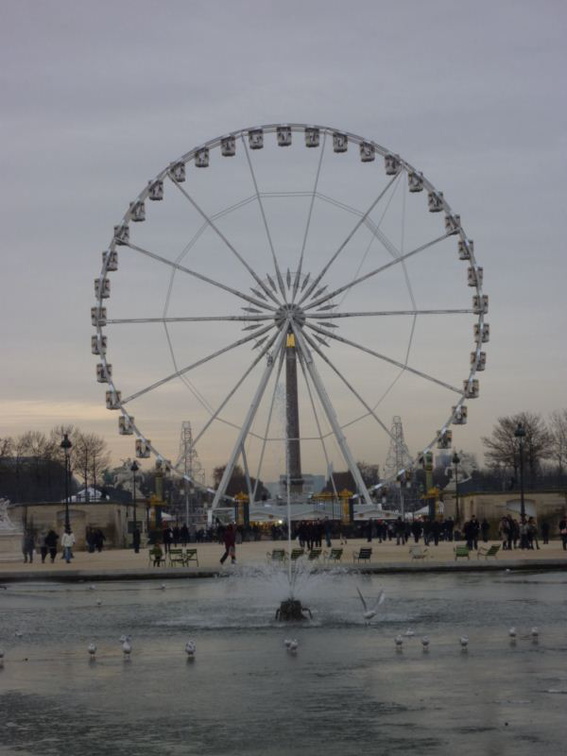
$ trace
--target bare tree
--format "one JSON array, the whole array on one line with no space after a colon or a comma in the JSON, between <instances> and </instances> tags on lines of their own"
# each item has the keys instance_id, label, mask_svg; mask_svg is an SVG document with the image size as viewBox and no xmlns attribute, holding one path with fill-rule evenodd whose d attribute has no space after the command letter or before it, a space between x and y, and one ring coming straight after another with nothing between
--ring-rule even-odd
<instances>
[{"instance_id":1,"label":"bare tree","mask_svg":"<svg viewBox=\"0 0 567 756\"><path fill-rule=\"evenodd\" d=\"M551 456L557 464L559 475L563 474L565 465L567 460L567 409L552 411L550 418L550 430L552 438L551 451Z\"/></svg>"},{"instance_id":2,"label":"bare tree","mask_svg":"<svg viewBox=\"0 0 567 756\"><path fill-rule=\"evenodd\" d=\"M103 472L110 464L110 454L107 448L106 442L103 438L92 433L86 433L76 430L72 433L73 453L73 468L78 477L82 479L87 493L90 483L94 488L96 481L101 479ZM88 492L85 496L88 498Z\"/></svg>"},{"instance_id":3,"label":"bare tree","mask_svg":"<svg viewBox=\"0 0 567 756\"><path fill-rule=\"evenodd\" d=\"M380 483L379 465L367 463L364 461L360 461L356 463L359 469L365 485L369 487Z\"/></svg>"},{"instance_id":4,"label":"bare tree","mask_svg":"<svg viewBox=\"0 0 567 756\"><path fill-rule=\"evenodd\" d=\"M515 435L518 425L522 425L525 431L524 444L524 461L533 480L539 471L542 461L551 456L552 452L552 437L541 416L533 413L523 412L511 416L498 418L497 422L490 437L482 437L482 441L486 450L485 455L488 464L492 467L504 467L514 472L514 477L518 476L519 462L519 446L518 439Z\"/></svg>"}]
</instances>

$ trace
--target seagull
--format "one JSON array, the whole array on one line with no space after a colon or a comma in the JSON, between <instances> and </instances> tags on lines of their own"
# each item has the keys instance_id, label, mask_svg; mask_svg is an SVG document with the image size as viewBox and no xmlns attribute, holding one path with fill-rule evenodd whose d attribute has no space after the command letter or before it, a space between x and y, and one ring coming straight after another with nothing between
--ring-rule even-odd
<instances>
[{"instance_id":1,"label":"seagull","mask_svg":"<svg viewBox=\"0 0 567 756\"><path fill-rule=\"evenodd\" d=\"M284 644L288 650L292 642L291 639L286 639L284 640Z\"/></svg>"},{"instance_id":2,"label":"seagull","mask_svg":"<svg viewBox=\"0 0 567 756\"><path fill-rule=\"evenodd\" d=\"M292 639L288 641L290 642L286 644L289 651L293 653L297 652L298 646L298 640L296 639Z\"/></svg>"},{"instance_id":3,"label":"seagull","mask_svg":"<svg viewBox=\"0 0 567 756\"><path fill-rule=\"evenodd\" d=\"M97 648L96 643L92 642L89 644L87 649L91 660L95 660Z\"/></svg>"},{"instance_id":4,"label":"seagull","mask_svg":"<svg viewBox=\"0 0 567 756\"><path fill-rule=\"evenodd\" d=\"M129 659L132 651L131 636L121 636L122 645L122 649L125 659Z\"/></svg>"},{"instance_id":5,"label":"seagull","mask_svg":"<svg viewBox=\"0 0 567 756\"><path fill-rule=\"evenodd\" d=\"M371 619L376 615L378 606L382 604L385 598L385 595L383 590L379 593L377 598L375 602L369 610L367 603L365 599L362 595L360 590L357 585L357 590L364 609L363 616L369 625Z\"/></svg>"},{"instance_id":6,"label":"seagull","mask_svg":"<svg viewBox=\"0 0 567 756\"><path fill-rule=\"evenodd\" d=\"M416 634L415 633L411 628L409 628L405 631L404 635L407 637L412 637Z\"/></svg>"},{"instance_id":7,"label":"seagull","mask_svg":"<svg viewBox=\"0 0 567 756\"><path fill-rule=\"evenodd\" d=\"M403 638L399 633L395 638L394 640L397 650L402 650L403 642Z\"/></svg>"},{"instance_id":8,"label":"seagull","mask_svg":"<svg viewBox=\"0 0 567 756\"><path fill-rule=\"evenodd\" d=\"M93 584L92 584L89 586L89 590L93 591L96 590L96 586Z\"/></svg>"},{"instance_id":9,"label":"seagull","mask_svg":"<svg viewBox=\"0 0 567 756\"><path fill-rule=\"evenodd\" d=\"M160 587L161 590L165 590L166 588L166 587L165 583L162 583Z\"/></svg>"},{"instance_id":10,"label":"seagull","mask_svg":"<svg viewBox=\"0 0 567 756\"><path fill-rule=\"evenodd\" d=\"M539 636L539 628L534 626L534 627L531 628L531 636L533 640L537 640Z\"/></svg>"},{"instance_id":11,"label":"seagull","mask_svg":"<svg viewBox=\"0 0 567 756\"><path fill-rule=\"evenodd\" d=\"M467 650L469 639L467 635L462 635L459 640L462 650Z\"/></svg>"},{"instance_id":12,"label":"seagull","mask_svg":"<svg viewBox=\"0 0 567 756\"><path fill-rule=\"evenodd\" d=\"M20 638L23 636L23 632L19 629L14 632L15 637Z\"/></svg>"},{"instance_id":13,"label":"seagull","mask_svg":"<svg viewBox=\"0 0 567 756\"><path fill-rule=\"evenodd\" d=\"M509 635L511 643L516 643L517 631L515 627L511 627L509 630Z\"/></svg>"},{"instance_id":14,"label":"seagull","mask_svg":"<svg viewBox=\"0 0 567 756\"><path fill-rule=\"evenodd\" d=\"M424 651L428 651L429 650L430 640L428 636L423 636L421 640L422 646Z\"/></svg>"},{"instance_id":15,"label":"seagull","mask_svg":"<svg viewBox=\"0 0 567 756\"><path fill-rule=\"evenodd\" d=\"M98 607L102 606L102 601L101 599L97 599L96 604L97 608Z\"/></svg>"},{"instance_id":16,"label":"seagull","mask_svg":"<svg viewBox=\"0 0 567 756\"><path fill-rule=\"evenodd\" d=\"M194 641L190 640L186 642L185 647L185 651L188 657L188 659L193 659L196 651L196 645Z\"/></svg>"}]
</instances>

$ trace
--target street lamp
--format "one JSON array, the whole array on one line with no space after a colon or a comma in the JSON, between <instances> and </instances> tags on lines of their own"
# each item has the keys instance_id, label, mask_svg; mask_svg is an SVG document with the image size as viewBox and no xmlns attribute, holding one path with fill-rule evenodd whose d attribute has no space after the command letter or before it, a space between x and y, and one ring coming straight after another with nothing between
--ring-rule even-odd
<instances>
[{"instance_id":1,"label":"street lamp","mask_svg":"<svg viewBox=\"0 0 567 756\"><path fill-rule=\"evenodd\" d=\"M137 524L136 495L136 473L140 468L134 459L131 465L130 469L132 473L133 491L133 516L134 520L133 525L133 545L135 553L139 553L140 541L140 535L138 531Z\"/></svg>"},{"instance_id":2,"label":"street lamp","mask_svg":"<svg viewBox=\"0 0 567 756\"><path fill-rule=\"evenodd\" d=\"M525 428L521 422L519 422L513 435L518 439L519 457L520 488L520 510L521 520L525 521L525 510L524 487L524 441L526 434Z\"/></svg>"},{"instance_id":3,"label":"street lamp","mask_svg":"<svg viewBox=\"0 0 567 756\"><path fill-rule=\"evenodd\" d=\"M460 519L459 506L459 501L458 478L458 466L461 461L456 451L455 451L452 458L452 462L454 466L455 482L455 517L458 525Z\"/></svg>"},{"instance_id":4,"label":"street lamp","mask_svg":"<svg viewBox=\"0 0 567 756\"><path fill-rule=\"evenodd\" d=\"M72 444L66 432L59 447L64 450L65 460L65 528L66 532L70 532L69 503L69 481L70 465L69 454Z\"/></svg>"}]
</instances>

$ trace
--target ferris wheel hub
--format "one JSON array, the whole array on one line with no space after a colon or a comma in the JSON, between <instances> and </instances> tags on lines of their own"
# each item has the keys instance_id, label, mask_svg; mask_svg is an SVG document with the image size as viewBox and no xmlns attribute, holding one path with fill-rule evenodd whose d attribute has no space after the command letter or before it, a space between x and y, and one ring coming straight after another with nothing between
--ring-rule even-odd
<instances>
[{"instance_id":1,"label":"ferris wheel hub","mask_svg":"<svg viewBox=\"0 0 567 756\"><path fill-rule=\"evenodd\" d=\"M275 322L279 329L287 323L290 327L293 322L294 323L301 327L305 324L306 318L305 310L296 304L286 304L279 307L274 317Z\"/></svg>"}]
</instances>

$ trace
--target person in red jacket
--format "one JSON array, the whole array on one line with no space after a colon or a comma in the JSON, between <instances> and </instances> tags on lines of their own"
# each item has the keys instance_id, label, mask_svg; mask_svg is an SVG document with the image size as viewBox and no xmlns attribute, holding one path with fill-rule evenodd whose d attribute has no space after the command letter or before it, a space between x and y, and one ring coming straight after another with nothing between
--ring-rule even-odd
<instances>
[{"instance_id":1,"label":"person in red jacket","mask_svg":"<svg viewBox=\"0 0 567 756\"><path fill-rule=\"evenodd\" d=\"M236 532L233 524L231 523L225 528L223 536L224 543L225 547L225 551L223 555L220 560L220 564L223 564L229 555L233 564L236 562L235 555L235 548Z\"/></svg>"}]
</instances>

